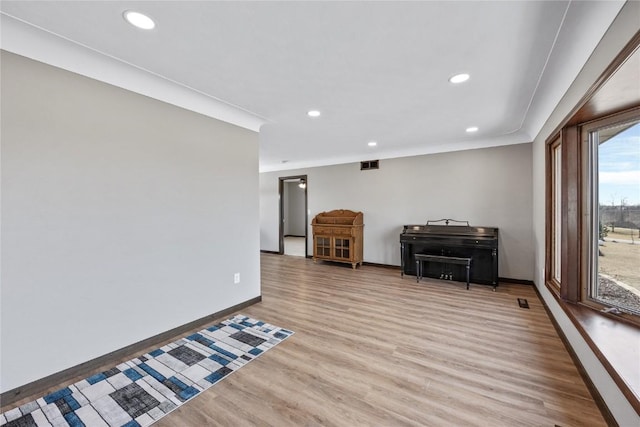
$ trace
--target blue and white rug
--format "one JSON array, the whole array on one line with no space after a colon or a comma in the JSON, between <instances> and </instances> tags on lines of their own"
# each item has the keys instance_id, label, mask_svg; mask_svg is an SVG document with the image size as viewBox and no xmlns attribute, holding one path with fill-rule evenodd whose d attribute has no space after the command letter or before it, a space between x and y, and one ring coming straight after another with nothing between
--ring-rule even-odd
<instances>
[{"instance_id":1,"label":"blue and white rug","mask_svg":"<svg viewBox=\"0 0 640 427\"><path fill-rule=\"evenodd\" d=\"M290 336L293 332L241 315L232 318L95 375L21 406L0 414L0 426L7 427L39 426L105 427L124 426L128 427L148 426L165 415Z\"/></svg>"}]
</instances>

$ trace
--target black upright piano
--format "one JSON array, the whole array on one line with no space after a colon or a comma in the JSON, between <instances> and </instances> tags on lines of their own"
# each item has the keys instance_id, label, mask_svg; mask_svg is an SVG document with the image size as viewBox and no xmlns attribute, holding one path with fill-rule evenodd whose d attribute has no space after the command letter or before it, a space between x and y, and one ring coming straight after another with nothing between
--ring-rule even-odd
<instances>
[{"instance_id":1,"label":"black upright piano","mask_svg":"<svg viewBox=\"0 0 640 427\"><path fill-rule=\"evenodd\" d=\"M426 225L405 225L400 235L401 255L401 267L402 275L417 275L416 269L415 254L423 254L467 258L471 258L470 279L472 283L491 285L495 288L498 284L498 228L492 227L477 227L469 226L467 221L461 222L447 219L447 220L428 221ZM460 281L466 281L466 267L461 265L442 263L426 263L422 268L422 277L427 277ZM464 225L456 225L452 223L461 223Z\"/></svg>"}]
</instances>

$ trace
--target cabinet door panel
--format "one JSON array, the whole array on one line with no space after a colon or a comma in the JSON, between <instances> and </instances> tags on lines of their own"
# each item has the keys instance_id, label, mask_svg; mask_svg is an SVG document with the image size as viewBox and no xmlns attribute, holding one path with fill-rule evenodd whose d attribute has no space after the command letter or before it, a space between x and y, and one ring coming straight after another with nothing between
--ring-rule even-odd
<instances>
[{"instance_id":1,"label":"cabinet door panel","mask_svg":"<svg viewBox=\"0 0 640 427\"><path fill-rule=\"evenodd\" d=\"M315 237L315 250L316 256L321 257L331 257L331 241L330 237L320 236Z\"/></svg>"},{"instance_id":2,"label":"cabinet door panel","mask_svg":"<svg viewBox=\"0 0 640 427\"><path fill-rule=\"evenodd\" d=\"M351 249L351 243L350 239L335 238L335 257L338 258L350 259Z\"/></svg>"}]
</instances>

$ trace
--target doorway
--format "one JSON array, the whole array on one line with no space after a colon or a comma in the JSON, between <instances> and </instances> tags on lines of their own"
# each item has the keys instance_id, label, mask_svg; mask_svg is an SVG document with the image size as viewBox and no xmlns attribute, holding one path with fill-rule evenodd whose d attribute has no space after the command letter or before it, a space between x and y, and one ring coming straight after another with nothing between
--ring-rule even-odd
<instances>
[{"instance_id":1,"label":"doorway","mask_svg":"<svg viewBox=\"0 0 640 427\"><path fill-rule=\"evenodd\" d=\"M308 182L306 174L297 176L279 177L279 254L307 257L307 250L308 211L307 204L307 194Z\"/></svg>"}]
</instances>

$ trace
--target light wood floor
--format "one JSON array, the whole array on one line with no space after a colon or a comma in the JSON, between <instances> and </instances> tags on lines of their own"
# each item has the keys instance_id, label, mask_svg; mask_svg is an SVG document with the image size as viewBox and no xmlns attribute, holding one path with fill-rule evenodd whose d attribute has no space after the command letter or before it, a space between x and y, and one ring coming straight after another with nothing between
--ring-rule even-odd
<instances>
[{"instance_id":1,"label":"light wood floor","mask_svg":"<svg viewBox=\"0 0 640 427\"><path fill-rule=\"evenodd\" d=\"M401 278L397 270L366 266L353 271L350 266L314 262L304 258L262 254L262 302L241 311L245 314L295 331L295 335L162 419L156 426L254 425L295 426L333 425L338 426L593 426L606 425L533 289L527 285L504 284L494 294L488 286L472 285L468 292L462 283L423 280L419 285L411 277ZM527 298L531 309L520 309L515 298Z\"/></svg>"},{"instance_id":2,"label":"light wood floor","mask_svg":"<svg viewBox=\"0 0 640 427\"><path fill-rule=\"evenodd\" d=\"M262 254L262 302L245 309L242 313L294 331L295 335L182 406L156 423L157 427L192 426L240 426L261 425L284 426L596 426L606 425L532 287L502 283L494 294L488 286L472 285L468 292L462 283L424 280L418 285L413 277L400 278L398 270L367 266L354 270L347 264L314 263L306 258ZM95 372L105 370L138 354L133 354L106 364ZM86 377L86 373L47 390L51 392ZM24 397L1 411L21 405L42 395ZM518 307L516 298L526 298L531 308L527 310ZM160 347L155 345L139 353Z\"/></svg>"}]
</instances>

